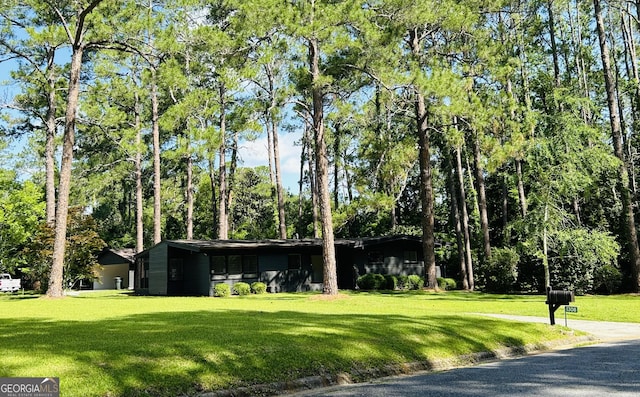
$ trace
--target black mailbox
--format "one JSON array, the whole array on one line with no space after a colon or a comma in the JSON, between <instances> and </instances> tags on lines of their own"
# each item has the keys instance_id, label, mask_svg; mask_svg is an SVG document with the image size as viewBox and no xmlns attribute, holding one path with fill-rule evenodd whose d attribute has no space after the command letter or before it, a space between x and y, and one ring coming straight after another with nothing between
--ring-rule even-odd
<instances>
[{"instance_id":1,"label":"black mailbox","mask_svg":"<svg viewBox=\"0 0 640 397\"><path fill-rule=\"evenodd\" d=\"M564 305L568 305L575 300L573 291L558 290L554 290L550 287L547 287L547 301L545 302L549 308L550 321L551 325L555 325L555 317L554 313L560 306Z\"/></svg>"},{"instance_id":2,"label":"black mailbox","mask_svg":"<svg viewBox=\"0 0 640 397\"><path fill-rule=\"evenodd\" d=\"M575 300L573 291L557 290L549 290L547 296L547 304L567 305L571 302L574 302Z\"/></svg>"}]
</instances>

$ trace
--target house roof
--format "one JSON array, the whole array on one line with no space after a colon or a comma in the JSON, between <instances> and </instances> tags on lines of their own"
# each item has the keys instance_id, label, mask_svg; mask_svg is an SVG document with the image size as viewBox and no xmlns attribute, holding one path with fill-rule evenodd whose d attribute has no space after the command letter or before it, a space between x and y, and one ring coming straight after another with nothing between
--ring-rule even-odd
<instances>
[{"instance_id":1,"label":"house roof","mask_svg":"<svg viewBox=\"0 0 640 397\"><path fill-rule=\"evenodd\" d=\"M109 248L105 248L98 256L98 262L102 265L118 264L129 263L134 263L136 254L134 248L115 249Z\"/></svg>"},{"instance_id":2,"label":"house roof","mask_svg":"<svg viewBox=\"0 0 640 397\"><path fill-rule=\"evenodd\" d=\"M383 244L391 242L407 241L416 242L421 242L421 238L417 236L403 235L393 235L391 236L385 236L371 237L359 238L351 240L353 244L354 248L363 248L380 244Z\"/></svg>"},{"instance_id":3,"label":"house roof","mask_svg":"<svg viewBox=\"0 0 640 397\"><path fill-rule=\"evenodd\" d=\"M319 247L323 244L321 239L267 239L263 240L165 240L164 243L173 247L199 252L222 249L243 249L266 248L274 248ZM336 240L335 245L351 245L345 241Z\"/></svg>"},{"instance_id":4,"label":"house roof","mask_svg":"<svg viewBox=\"0 0 640 397\"><path fill-rule=\"evenodd\" d=\"M286 248L321 247L323 239L274 239L252 240L182 240L165 240L158 244L165 244L172 247L194 252L204 252L216 250L239 249L274 248ZM370 237L361 238L341 239L336 239L334 243L336 247L352 247L358 249L363 249L366 247L393 242L404 241L421 242L420 237L404 235L396 235L392 236ZM145 250L135 256L146 256L149 250Z\"/></svg>"}]
</instances>

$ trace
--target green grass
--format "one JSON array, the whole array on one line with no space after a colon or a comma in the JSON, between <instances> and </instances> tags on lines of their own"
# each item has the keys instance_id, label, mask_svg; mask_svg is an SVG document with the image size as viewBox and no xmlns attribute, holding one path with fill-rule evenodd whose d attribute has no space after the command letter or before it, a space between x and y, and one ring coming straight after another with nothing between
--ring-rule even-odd
<instances>
[{"instance_id":1,"label":"green grass","mask_svg":"<svg viewBox=\"0 0 640 397\"><path fill-rule=\"evenodd\" d=\"M297 379L301 377L392 364L433 360L505 347L537 343L564 337L562 328L539 324L514 323L470 314L484 312L547 316L544 297L448 293L373 294L351 293L330 302L315 294L270 294L228 298L144 297L113 292L88 294L56 300L17 295L0 297L0 377L43 376L60 376L63 396L128 396L149 395L172 396L256 384ZM575 303L581 311L572 318L630 321L640 322L639 296L616 297L578 297Z\"/></svg>"},{"instance_id":2,"label":"green grass","mask_svg":"<svg viewBox=\"0 0 640 397\"><path fill-rule=\"evenodd\" d=\"M548 306L544 304L545 300L545 295L507 295L455 292L432 294L428 299L435 309L442 311L473 313L493 313L529 316L548 317ZM640 295L590 295L588 296L576 296L571 305L579 308L578 313L569 314L570 318L578 320L585 320L640 323ZM557 315L563 311L561 307L556 313Z\"/></svg>"}]
</instances>

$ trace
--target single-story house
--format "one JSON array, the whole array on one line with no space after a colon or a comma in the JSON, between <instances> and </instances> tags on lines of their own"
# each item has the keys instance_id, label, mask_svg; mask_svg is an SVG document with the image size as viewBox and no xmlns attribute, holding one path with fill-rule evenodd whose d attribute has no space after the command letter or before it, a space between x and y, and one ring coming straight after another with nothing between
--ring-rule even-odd
<instances>
[{"instance_id":1,"label":"single-story house","mask_svg":"<svg viewBox=\"0 0 640 397\"><path fill-rule=\"evenodd\" d=\"M96 271L97 275L97 279L93 281L92 290L98 290L121 289L134 289L134 275L135 249L131 248L119 249L115 249L105 248L98 256L98 262L100 266Z\"/></svg>"},{"instance_id":2,"label":"single-story house","mask_svg":"<svg viewBox=\"0 0 640 397\"><path fill-rule=\"evenodd\" d=\"M212 295L214 286L219 283L233 284L242 281L250 284L256 281L264 282L269 292L288 292L322 290L323 280L322 239L288 239L281 240L166 240L136 255L134 287L136 291L153 295ZM369 273L400 275L422 275L424 271L421 238L402 235L370 238L336 239L335 244L338 285L340 289L354 289L357 276Z\"/></svg>"}]
</instances>

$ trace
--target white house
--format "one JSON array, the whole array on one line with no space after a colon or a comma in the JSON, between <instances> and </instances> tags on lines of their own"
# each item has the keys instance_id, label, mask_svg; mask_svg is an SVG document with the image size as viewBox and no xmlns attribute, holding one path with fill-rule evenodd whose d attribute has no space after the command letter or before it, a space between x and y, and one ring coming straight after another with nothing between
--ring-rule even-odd
<instances>
[{"instance_id":1,"label":"white house","mask_svg":"<svg viewBox=\"0 0 640 397\"><path fill-rule=\"evenodd\" d=\"M98 278L93 283L93 290L128 289L134 289L134 262L135 252L134 248L114 249L105 248L98 256L98 262L101 267L97 270Z\"/></svg>"}]
</instances>

